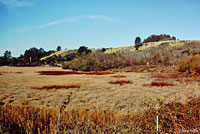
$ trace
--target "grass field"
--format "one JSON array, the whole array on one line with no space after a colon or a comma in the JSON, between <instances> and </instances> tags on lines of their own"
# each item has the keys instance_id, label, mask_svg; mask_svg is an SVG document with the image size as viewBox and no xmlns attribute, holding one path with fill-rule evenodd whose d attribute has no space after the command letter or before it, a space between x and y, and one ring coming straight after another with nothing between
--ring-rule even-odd
<instances>
[{"instance_id":1,"label":"grass field","mask_svg":"<svg viewBox=\"0 0 200 134\"><path fill-rule=\"evenodd\" d=\"M186 130L191 124L184 126L184 119L189 117L194 119L193 123L198 122L199 108L199 99L194 99L193 103L197 104L191 108L187 104L188 98L192 96L194 98L200 96L200 83L199 76L195 75L178 72L175 67L159 67L153 71L149 71L141 68L140 71L118 72L94 72L88 75L81 72L67 73L62 68L56 67L0 67L0 105L1 109L0 120L5 125L6 121L8 127L13 128L12 123L18 124L18 126L13 126L25 133L57 133L57 123L58 109L60 109L61 113L60 117L63 122L61 129L63 133L79 133L83 132L88 133L101 133L105 132L110 133L114 133L114 131L124 133L149 133L146 131L153 132L157 129L156 128L154 121L156 113L161 116L161 127L162 132L171 131L174 133L178 132L178 129ZM165 119L164 115L170 119L175 116L177 116L172 113L163 111L165 103L173 113L174 110L182 114L183 118L174 119L173 125L168 121L167 121L169 129L165 128L166 124ZM187 110L189 108L197 110L195 115L188 115ZM194 126L192 129L199 131L199 126ZM141 123L143 119L147 124ZM180 111L181 107L186 111ZM41 114L37 115L40 110ZM178 106L174 108L170 106ZM35 117L37 120L34 122ZM22 123L28 121L24 124ZM145 125L150 125L149 127Z\"/></svg>"}]
</instances>

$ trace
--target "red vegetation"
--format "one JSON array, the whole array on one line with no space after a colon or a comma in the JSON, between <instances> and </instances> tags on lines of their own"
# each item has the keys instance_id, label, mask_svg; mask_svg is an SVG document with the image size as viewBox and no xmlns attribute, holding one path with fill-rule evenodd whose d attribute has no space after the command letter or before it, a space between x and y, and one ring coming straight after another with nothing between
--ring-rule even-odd
<instances>
[{"instance_id":1,"label":"red vegetation","mask_svg":"<svg viewBox=\"0 0 200 134\"><path fill-rule=\"evenodd\" d=\"M116 76L112 76L110 77L119 78L126 78L126 76L120 75L114 75Z\"/></svg>"},{"instance_id":2,"label":"red vegetation","mask_svg":"<svg viewBox=\"0 0 200 134\"><path fill-rule=\"evenodd\" d=\"M165 73L163 72L164 73L159 73L155 75L155 73L152 77L152 78L156 78L167 79L176 79L182 77L188 77L188 75L184 73L176 72Z\"/></svg>"},{"instance_id":3,"label":"red vegetation","mask_svg":"<svg viewBox=\"0 0 200 134\"><path fill-rule=\"evenodd\" d=\"M80 86L76 85L71 85L63 86L65 85L60 86L56 85L53 85L51 86L36 87L31 87L34 89L48 89L46 90L55 89L62 89L65 88L63 89L76 88L80 88Z\"/></svg>"},{"instance_id":4,"label":"red vegetation","mask_svg":"<svg viewBox=\"0 0 200 134\"><path fill-rule=\"evenodd\" d=\"M113 84L117 84L121 85L126 84L131 84L131 81L127 80L118 80L113 82L109 82L107 83Z\"/></svg>"},{"instance_id":5,"label":"red vegetation","mask_svg":"<svg viewBox=\"0 0 200 134\"><path fill-rule=\"evenodd\" d=\"M174 84L165 82L153 82L155 81L151 82L152 83L148 86L162 86L160 87L167 86L174 86Z\"/></svg>"},{"instance_id":6,"label":"red vegetation","mask_svg":"<svg viewBox=\"0 0 200 134\"><path fill-rule=\"evenodd\" d=\"M151 78L156 78L156 80L159 79L159 80L164 79L164 80L169 79L173 79L179 82L190 82L194 81L198 82L200 78L200 76L198 72L196 71L194 71L191 73L190 74L185 72L179 72L175 71L173 72L163 73L153 74Z\"/></svg>"},{"instance_id":7,"label":"red vegetation","mask_svg":"<svg viewBox=\"0 0 200 134\"><path fill-rule=\"evenodd\" d=\"M41 74L39 75L71 75L76 74L74 75L78 74L77 75L83 74L90 75L101 75L114 74L113 72L83 72L69 71L39 71L37 72Z\"/></svg>"}]
</instances>

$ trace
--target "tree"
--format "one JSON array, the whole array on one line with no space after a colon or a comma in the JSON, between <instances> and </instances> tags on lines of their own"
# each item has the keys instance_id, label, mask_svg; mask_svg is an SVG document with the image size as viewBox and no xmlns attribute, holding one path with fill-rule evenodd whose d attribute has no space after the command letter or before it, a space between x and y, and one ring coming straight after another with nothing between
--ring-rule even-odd
<instances>
[{"instance_id":1,"label":"tree","mask_svg":"<svg viewBox=\"0 0 200 134\"><path fill-rule=\"evenodd\" d=\"M176 40L176 37L173 36L172 38L170 35L163 34L159 34L161 35L152 35L148 37L148 38L143 41L143 43L153 42L164 41L172 40Z\"/></svg>"},{"instance_id":2,"label":"tree","mask_svg":"<svg viewBox=\"0 0 200 134\"><path fill-rule=\"evenodd\" d=\"M61 46L58 46L57 49L57 51L61 51Z\"/></svg>"},{"instance_id":3,"label":"tree","mask_svg":"<svg viewBox=\"0 0 200 134\"><path fill-rule=\"evenodd\" d=\"M92 51L86 47L85 46L81 46L78 50L78 52L77 50L78 55L83 55L90 54Z\"/></svg>"},{"instance_id":4,"label":"tree","mask_svg":"<svg viewBox=\"0 0 200 134\"><path fill-rule=\"evenodd\" d=\"M176 36L175 38L173 35L172 40L176 40Z\"/></svg>"},{"instance_id":5,"label":"tree","mask_svg":"<svg viewBox=\"0 0 200 134\"><path fill-rule=\"evenodd\" d=\"M11 52L7 50L6 52L5 50L4 57L5 58L8 59L6 58L11 58Z\"/></svg>"},{"instance_id":6,"label":"tree","mask_svg":"<svg viewBox=\"0 0 200 134\"><path fill-rule=\"evenodd\" d=\"M136 37L135 41L135 45L140 45L141 41L141 38L140 37Z\"/></svg>"},{"instance_id":7,"label":"tree","mask_svg":"<svg viewBox=\"0 0 200 134\"><path fill-rule=\"evenodd\" d=\"M33 48L29 48L31 49L25 51L24 56L25 62L31 62L29 63L35 62L39 62L40 60L40 58L44 57L46 52L45 52L43 48L38 49L34 47Z\"/></svg>"}]
</instances>

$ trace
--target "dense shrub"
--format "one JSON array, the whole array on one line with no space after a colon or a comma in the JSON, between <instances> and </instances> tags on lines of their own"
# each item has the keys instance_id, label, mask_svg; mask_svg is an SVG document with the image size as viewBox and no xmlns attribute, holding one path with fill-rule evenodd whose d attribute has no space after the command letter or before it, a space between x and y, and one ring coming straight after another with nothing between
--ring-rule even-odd
<instances>
[{"instance_id":1,"label":"dense shrub","mask_svg":"<svg viewBox=\"0 0 200 134\"><path fill-rule=\"evenodd\" d=\"M125 58L119 54L110 54L96 53L98 54L94 54L80 57L74 59L74 60L67 62L64 63L63 66L64 69L69 69L83 71L102 71L115 68L121 68L125 67L129 65L127 62L126 58Z\"/></svg>"},{"instance_id":2,"label":"dense shrub","mask_svg":"<svg viewBox=\"0 0 200 134\"><path fill-rule=\"evenodd\" d=\"M200 55L194 55L194 56L187 58L187 59L180 62L179 61L178 67L179 65L179 70L183 72L189 72L190 73L194 71L197 73L200 73Z\"/></svg>"}]
</instances>

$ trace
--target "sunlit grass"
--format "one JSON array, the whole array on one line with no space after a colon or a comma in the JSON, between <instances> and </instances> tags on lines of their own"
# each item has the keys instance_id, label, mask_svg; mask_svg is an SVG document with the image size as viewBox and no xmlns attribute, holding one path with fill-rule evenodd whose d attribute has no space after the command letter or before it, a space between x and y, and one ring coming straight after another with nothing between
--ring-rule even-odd
<instances>
[{"instance_id":1,"label":"sunlit grass","mask_svg":"<svg viewBox=\"0 0 200 134\"><path fill-rule=\"evenodd\" d=\"M185 104L178 102L172 102L165 104L160 100L157 100L159 104L159 109L155 109L151 104L146 111L139 113L130 113L126 115L119 111L115 110L106 110L108 111L98 109L94 110L85 109L73 110L69 110L61 111L60 116L59 128L61 133L88 133L130 133L156 133L156 116L159 115L159 133L178 133L179 130L194 130L200 133L200 98L191 97ZM57 133L58 109L41 109L34 107L10 106L8 106L1 107L0 116L0 122L10 131L16 131L19 133L41 133L46 134L53 133L51 134Z\"/></svg>"}]
</instances>

